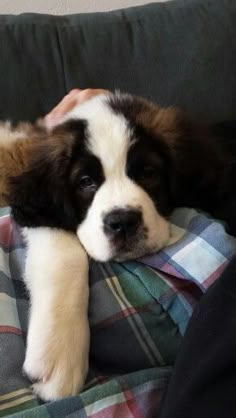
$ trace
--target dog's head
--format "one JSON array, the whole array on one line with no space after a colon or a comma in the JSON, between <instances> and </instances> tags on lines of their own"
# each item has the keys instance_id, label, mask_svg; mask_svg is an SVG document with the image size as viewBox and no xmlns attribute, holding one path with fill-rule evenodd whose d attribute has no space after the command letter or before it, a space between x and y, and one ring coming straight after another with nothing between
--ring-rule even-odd
<instances>
[{"instance_id":1,"label":"dog's head","mask_svg":"<svg viewBox=\"0 0 236 418\"><path fill-rule=\"evenodd\" d=\"M186 156L193 154L196 141L192 140L192 127L181 112L172 108L162 109L142 99L119 93L104 95L100 95L77 107L65 116L58 127L49 133L47 139L35 147L29 169L19 177L12 179L11 186L11 197L14 218L23 226L48 226L75 231L87 253L95 259L102 261L113 259L119 260L137 257L157 250L164 246L170 238L170 228L168 218L175 204L179 192L183 195L189 181L188 173L193 171L192 162L187 161Z\"/></svg>"}]
</instances>

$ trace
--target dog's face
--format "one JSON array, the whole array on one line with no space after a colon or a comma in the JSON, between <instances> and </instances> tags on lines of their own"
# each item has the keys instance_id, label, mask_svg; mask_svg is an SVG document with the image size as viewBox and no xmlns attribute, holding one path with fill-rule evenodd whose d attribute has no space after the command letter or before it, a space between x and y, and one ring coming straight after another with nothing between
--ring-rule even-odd
<instances>
[{"instance_id":1,"label":"dog's face","mask_svg":"<svg viewBox=\"0 0 236 418\"><path fill-rule=\"evenodd\" d=\"M170 143L176 134L176 126L178 115L174 109L163 110L143 100L127 95L113 94L98 96L79 106L65 116L58 127L48 134L48 138L34 150L29 170L13 181L13 214L19 223L29 226L46 226L63 228L75 231L82 244L90 256L97 260L103 261L135 258L162 248L170 239L170 229L168 219L171 210L170 181Z\"/></svg>"},{"instance_id":2,"label":"dog's face","mask_svg":"<svg viewBox=\"0 0 236 418\"><path fill-rule=\"evenodd\" d=\"M119 94L111 94L98 96L79 106L65 116L61 122L35 150L28 171L12 181L12 200L13 214L19 223L29 226L48 226L74 230L88 254L96 260L105 261L112 259L120 260L134 258L156 251L166 245L170 237L170 229L168 217L173 207L172 201L173 177L173 142L177 136L181 118L179 112L173 109L162 109L132 96Z\"/></svg>"},{"instance_id":3,"label":"dog's face","mask_svg":"<svg viewBox=\"0 0 236 418\"><path fill-rule=\"evenodd\" d=\"M77 197L77 211L83 206L83 216L76 227L76 232L81 242L90 256L101 261L112 259L125 259L137 257L149 252L155 251L165 245L169 238L169 224L165 217L168 213L168 203L166 199L166 191L168 187L167 175L164 171L168 168L163 162L161 157L164 152L154 139L147 138L147 133L126 117L123 106L127 105L128 98L117 96L100 96L73 110L65 119L69 121L73 120L75 132L77 124L83 123L83 136L77 139L80 145L76 153L74 165L71 171L74 184L74 192ZM134 102L128 104L134 107Z\"/></svg>"}]
</instances>

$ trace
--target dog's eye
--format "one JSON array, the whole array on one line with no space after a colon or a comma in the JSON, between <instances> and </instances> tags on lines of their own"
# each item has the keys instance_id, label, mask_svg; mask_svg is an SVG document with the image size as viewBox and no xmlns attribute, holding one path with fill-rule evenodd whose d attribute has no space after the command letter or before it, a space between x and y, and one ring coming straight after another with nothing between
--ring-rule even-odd
<instances>
[{"instance_id":1,"label":"dog's eye","mask_svg":"<svg viewBox=\"0 0 236 418\"><path fill-rule=\"evenodd\" d=\"M81 189L91 191L95 191L97 187L96 183L94 181L90 176L86 175L85 175L80 178L79 183Z\"/></svg>"}]
</instances>

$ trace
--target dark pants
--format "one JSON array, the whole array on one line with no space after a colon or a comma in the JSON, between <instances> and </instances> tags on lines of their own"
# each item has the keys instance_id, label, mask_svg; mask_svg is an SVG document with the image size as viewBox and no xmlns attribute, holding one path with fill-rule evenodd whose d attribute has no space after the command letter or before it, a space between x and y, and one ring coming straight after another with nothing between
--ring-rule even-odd
<instances>
[{"instance_id":1,"label":"dark pants","mask_svg":"<svg viewBox=\"0 0 236 418\"><path fill-rule=\"evenodd\" d=\"M233 259L220 278L205 294L196 308L188 326L167 391L162 404L160 418L236 418L236 412L236 258Z\"/></svg>"}]
</instances>

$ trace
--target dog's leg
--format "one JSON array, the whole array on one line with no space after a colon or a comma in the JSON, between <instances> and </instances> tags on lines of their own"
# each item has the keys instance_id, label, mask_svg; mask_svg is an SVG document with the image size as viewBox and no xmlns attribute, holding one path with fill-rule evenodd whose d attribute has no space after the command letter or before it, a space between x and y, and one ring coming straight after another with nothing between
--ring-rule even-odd
<instances>
[{"instance_id":1,"label":"dog's leg","mask_svg":"<svg viewBox=\"0 0 236 418\"><path fill-rule=\"evenodd\" d=\"M88 368L89 340L89 328L87 315L88 303L88 257L75 235L63 231L46 228L36 228L34 229L26 229L26 238L28 242L28 250L26 262L25 279L30 293L31 303L29 328L28 332L26 357L23 369L31 380L37 382L33 385L36 395L45 400L53 400L63 397L77 394L83 386Z\"/></svg>"}]
</instances>

